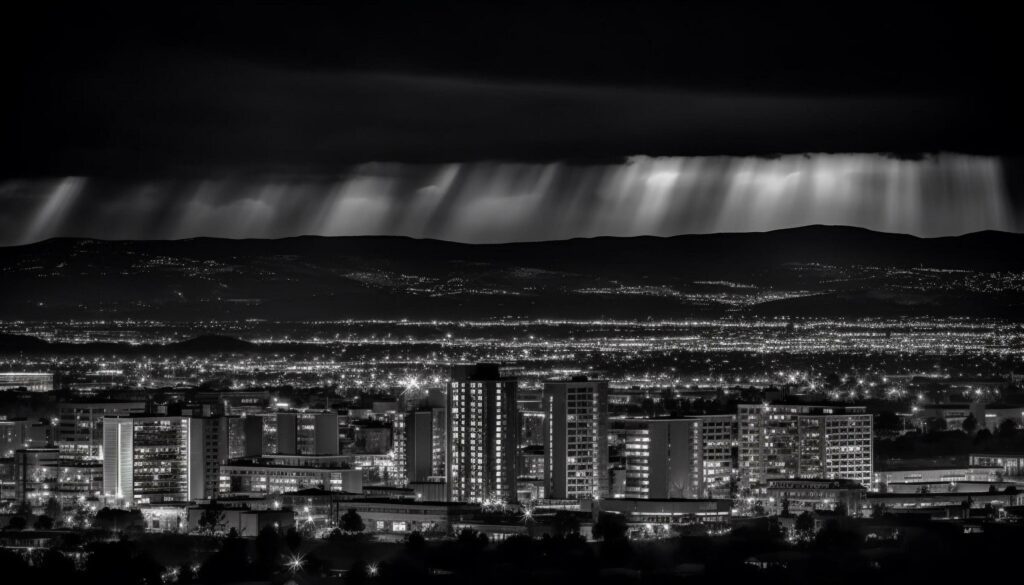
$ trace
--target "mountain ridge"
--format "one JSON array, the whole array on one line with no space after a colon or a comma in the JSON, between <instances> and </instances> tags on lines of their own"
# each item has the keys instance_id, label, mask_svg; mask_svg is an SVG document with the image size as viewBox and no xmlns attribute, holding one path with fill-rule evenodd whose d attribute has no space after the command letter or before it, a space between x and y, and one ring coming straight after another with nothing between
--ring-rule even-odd
<instances>
[{"instance_id":1,"label":"mountain ridge","mask_svg":"<svg viewBox=\"0 0 1024 585\"><path fill-rule=\"evenodd\" d=\"M1024 234L988 231L932 239L844 226L807 226L766 232L596 238L496 244L472 244L395 236L305 236L277 239L104 240L60 238L23 246L0 248L0 319L76 319L122 317L182 320L229 318L309 319L434 317L459 318L718 317L728 315L913 315L1017 318L1024 315Z\"/></svg>"},{"instance_id":2,"label":"mountain ridge","mask_svg":"<svg viewBox=\"0 0 1024 585\"><path fill-rule=\"evenodd\" d=\"M184 238L134 239L110 239L89 237L59 236L22 244L0 245L0 249L25 248L55 242L137 243L141 242L164 243L213 241L240 242L277 242L293 240L404 240L422 242L433 242L465 246L486 247L514 245L547 244L566 242L608 240L670 240L686 238L716 236L743 236L826 230L841 230L901 237L919 240L948 240L983 235L1007 236L1024 238L1024 233L989 229L953 235L935 236L921 236L913 234L875 230L868 228L838 224L809 224L805 225L761 231L683 233L665 236L652 234L625 236L608 235L590 236L579 236L571 238L547 240L517 240L498 242L468 242L436 238L401 235L351 235L329 236L314 234L305 234L272 238L237 238L210 236L199 236Z\"/></svg>"}]
</instances>

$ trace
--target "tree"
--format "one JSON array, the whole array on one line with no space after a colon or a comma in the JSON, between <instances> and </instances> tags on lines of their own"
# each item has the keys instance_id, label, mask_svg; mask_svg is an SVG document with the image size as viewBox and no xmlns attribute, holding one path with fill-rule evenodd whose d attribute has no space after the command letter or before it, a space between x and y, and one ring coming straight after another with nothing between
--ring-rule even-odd
<instances>
[{"instance_id":1,"label":"tree","mask_svg":"<svg viewBox=\"0 0 1024 585\"><path fill-rule=\"evenodd\" d=\"M355 509L349 509L341 518L341 527L344 532L357 533L363 532L365 530L365 526L361 516L357 513Z\"/></svg>"},{"instance_id":2,"label":"tree","mask_svg":"<svg viewBox=\"0 0 1024 585\"><path fill-rule=\"evenodd\" d=\"M888 411L882 411L876 417L874 428L879 431L898 431L902 429L902 422L899 416L892 412Z\"/></svg>"},{"instance_id":3,"label":"tree","mask_svg":"<svg viewBox=\"0 0 1024 585\"><path fill-rule=\"evenodd\" d=\"M969 434L973 434L976 430L978 426L978 422L976 418L972 412L964 420L961 425L963 431Z\"/></svg>"},{"instance_id":4,"label":"tree","mask_svg":"<svg viewBox=\"0 0 1024 585\"><path fill-rule=\"evenodd\" d=\"M848 507L846 503L840 501L835 505L834 512L838 515L845 516L849 515Z\"/></svg>"},{"instance_id":5,"label":"tree","mask_svg":"<svg viewBox=\"0 0 1024 585\"><path fill-rule=\"evenodd\" d=\"M74 562L58 550L56 548L47 550L42 559L39 567L44 578L42 581L46 583L68 583L76 581L75 567Z\"/></svg>"},{"instance_id":6,"label":"tree","mask_svg":"<svg viewBox=\"0 0 1024 585\"><path fill-rule=\"evenodd\" d=\"M797 536L800 540L807 542L813 539L815 532L815 520L812 514L806 511L798 516L794 524L794 528Z\"/></svg>"},{"instance_id":7,"label":"tree","mask_svg":"<svg viewBox=\"0 0 1024 585\"><path fill-rule=\"evenodd\" d=\"M345 581L347 585L361 585L367 581L369 576L369 572L367 563L361 559L355 561L345 576Z\"/></svg>"},{"instance_id":8,"label":"tree","mask_svg":"<svg viewBox=\"0 0 1024 585\"><path fill-rule=\"evenodd\" d=\"M1015 421L1011 419L1007 418L1000 423L998 427L998 434L1002 436L1008 437L1012 437L1016 433L1017 429L1017 425Z\"/></svg>"},{"instance_id":9,"label":"tree","mask_svg":"<svg viewBox=\"0 0 1024 585\"><path fill-rule=\"evenodd\" d=\"M302 543L302 536L296 531L294 527L290 527L287 531L285 537L285 542L288 547L293 553L297 553Z\"/></svg>"},{"instance_id":10,"label":"tree","mask_svg":"<svg viewBox=\"0 0 1024 585\"><path fill-rule=\"evenodd\" d=\"M8 522L6 529L11 530L23 530L27 526L27 522L25 518L21 516L11 516Z\"/></svg>"},{"instance_id":11,"label":"tree","mask_svg":"<svg viewBox=\"0 0 1024 585\"><path fill-rule=\"evenodd\" d=\"M37 530L52 530L54 526L54 520L50 516L44 515L40 515L36 520L33 527Z\"/></svg>"},{"instance_id":12,"label":"tree","mask_svg":"<svg viewBox=\"0 0 1024 585\"><path fill-rule=\"evenodd\" d=\"M784 530L778 516L773 516L768 519L768 533L773 540L778 540L784 538Z\"/></svg>"},{"instance_id":13,"label":"tree","mask_svg":"<svg viewBox=\"0 0 1024 585\"><path fill-rule=\"evenodd\" d=\"M565 536L579 532L580 524L576 516L571 512L564 510L559 510L554 515L552 521L552 531L558 536Z\"/></svg>"},{"instance_id":14,"label":"tree","mask_svg":"<svg viewBox=\"0 0 1024 585\"><path fill-rule=\"evenodd\" d=\"M872 505L872 518L878 519L883 517L887 512L887 505L880 503Z\"/></svg>"},{"instance_id":15,"label":"tree","mask_svg":"<svg viewBox=\"0 0 1024 585\"><path fill-rule=\"evenodd\" d=\"M593 527L593 535L595 539L610 541L627 539L628 526L623 516L619 514L609 513L601 513L598 518Z\"/></svg>"},{"instance_id":16,"label":"tree","mask_svg":"<svg viewBox=\"0 0 1024 585\"><path fill-rule=\"evenodd\" d=\"M44 514L49 517L53 519L61 518L62 513L62 509L57 499L53 497L50 497L45 506Z\"/></svg>"},{"instance_id":17,"label":"tree","mask_svg":"<svg viewBox=\"0 0 1024 585\"><path fill-rule=\"evenodd\" d=\"M145 526L145 520L140 510L129 510L113 509L105 507L96 513L94 523L97 528L114 531L122 531L143 530Z\"/></svg>"},{"instance_id":18,"label":"tree","mask_svg":"<svg viewBox=\"0 0 1024 585\"><path fill-rule=\"evenodd\" d=\"M282 551L281 539L277 529L272 526L265 526L258 534L255 540L255 552L253 563L256 574L263 576L269 576L275 571L279 564Z\"/></svg>"},{"instance_id":19,"label":"tree","mask_svg":"<svg viewBox=\"0 0 1024 585\"><path fill-rule=\"evenodd\" d=\"M791 515L790 510L790 502L788 498L783 498L782 502L782 506L781 517L788 517Z\"/></svg>"},{"instance_id":20,"label":"tree","mask_svg":"<svg viewBox=\"0 0 1024 585\"><path fill-rule=\"evenodd\" d=\"M225 523L225 514L223 506L213 499L203 510L198 521L199 530L204 533L209 534L217 533L222 531Z\"/></svg>"},{"instance_id":21,"label":"tree","mask_svg":"<svg viewBox=\"0 0 1024 585\"><path fill-rule=\"evenodd\" d=\"M406 541L406 546L408 551L415 554L418 554L424 551L426 546L426 541L422 534L418 531L413 531L408 537Z\"/></svg>"}]
</instances>

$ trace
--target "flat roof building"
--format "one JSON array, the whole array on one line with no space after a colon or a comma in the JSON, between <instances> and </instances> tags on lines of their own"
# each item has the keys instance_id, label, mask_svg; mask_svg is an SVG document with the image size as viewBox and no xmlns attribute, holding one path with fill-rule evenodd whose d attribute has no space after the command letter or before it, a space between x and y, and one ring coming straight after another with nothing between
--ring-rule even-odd
<instances>
[{"instance_id":1,"label":"flat roof building","mask_svg":"<svg viewBox=\"0 0 1024 585\"><path fill-rule=\"evenodd\" d=\"M513 502L516 498L516 458L518 446L518 424L516 394L518 383L516 378L501 375L499 366L492 364L479 364L474 366L457 366L453 368L451 380L448 384L447 408L448 418L448 478L449 500L460 502Z\"/></svg>"},{"instance_id":2,"label":"flat roof building","mask_svg":"<svg viewBox=\"0 0 1024 585\"><path fill-rule=\"evenodd\" d=\"M576 377L569 380L545 382L542 401L546 424L544 434L544 454L546 463L544 469L544 498L581 500L606 498L609 492L608 459L608 385L606 381L590 380L585 377Z\"/></svg>"},{"instance_id":3,"label":"flat roof building","mask_svg":"<svg viewBox=\"0 0 1024 585\"><path fill-rule=\"evenodd\" d=\"M822 406L799 404L745 404L738 407L739 476L742 487L762 487L774 479L814 478L827 479L850 479L868 488L873 483L873 427L872 416L859 406Z\"/></svg>"}]
</instances>

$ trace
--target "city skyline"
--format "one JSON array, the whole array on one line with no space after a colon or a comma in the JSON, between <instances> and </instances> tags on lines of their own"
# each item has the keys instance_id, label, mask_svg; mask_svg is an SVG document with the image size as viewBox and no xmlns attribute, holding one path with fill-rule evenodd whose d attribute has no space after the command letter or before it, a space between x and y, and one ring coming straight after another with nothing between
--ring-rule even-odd
<instances>
[{"instance_id":1,"label":"city skyline","mask_svg":"<svg viewBox=\"0 0 1024 585\"><path fill-rule=\"evenodd\" d=\"M992 566L1012 566L1024 537L1024 96L1017 81L1019 22L1007 8L962 1L926 4L873 0L833 3L464 1L71 3L43 0L5 13L0 149L0 571L6 582L159 585L496 585L834 584L971 583Z\"/></svg>"}]
</instances>

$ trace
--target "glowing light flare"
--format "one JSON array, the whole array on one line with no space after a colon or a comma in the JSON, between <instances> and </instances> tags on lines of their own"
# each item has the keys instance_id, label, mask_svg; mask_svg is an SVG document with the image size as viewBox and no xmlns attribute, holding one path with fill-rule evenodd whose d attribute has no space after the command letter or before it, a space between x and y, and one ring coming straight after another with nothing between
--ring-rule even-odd
<instances>
[{"instance_id":1,"label":"glowing light flare","mask_svg":"<svg viewBox=\"0 0 1024 585\"><path fill-rule=\"evenodd\" d=\"M304 555L293 555L287 560L286 565L292 574L296 573L302 569L304 562Z\"/></svg>"}]
</instances>

